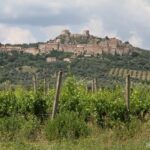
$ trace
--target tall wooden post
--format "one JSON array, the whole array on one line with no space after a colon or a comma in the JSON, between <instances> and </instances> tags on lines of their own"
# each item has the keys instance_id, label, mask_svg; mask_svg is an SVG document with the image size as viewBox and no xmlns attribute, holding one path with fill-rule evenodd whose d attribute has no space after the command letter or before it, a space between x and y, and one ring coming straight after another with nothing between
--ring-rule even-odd
<instances>
[{"instance_id":1,"label":"tall wooden post","mask_svg":"<svg viewBox=\"0 0 150 150\"><path fill-rule=\"evenodd\" d=\"M59 98L61 85L62 77L62 72L61 70L58 74L56 86L56 94L54 100L53 108L52 115L52 121L55 117L58 109L58 107Z\"/></svg>"},{"instance_id":2,"label":"tall wooden post","mask_svg":"<svg viewBox=\"0 0 150 150\"><path fill-rule=\"evenodd\" d=\"M95 90L94 87L94 80L92 80L92 92L93 94Z\"/></svg>"},{"instance_id":3,"label":"tall wooden post","mask_svg":"<svg viewBox=\"0 0 150 150\"><path fill-rule=\"evenodd\" d=\"M36 82L37 78L36 80L36 74L33 74L33 79L32 77L33 83L33 90L35 94L36 92L36 87L37 89L36 85L37 87Z\"/></svg>"},{"instance_id":4,"label":"tall wooden post","mask_svg":"<svg viewBox=\"0 0 150 150\"><path fill-rule=\"evenodd\" d=\"M94 90L96 93L97 89L97 79L95 77L94 82Z\"/></svg>"},{"instance_id":5,"label":"tall wooden post","mask_svg":"<svg viewBox=\"0 0 150 150\"><path fill-rule=\"evenodd\" d=\"M46 96L46 78L44 78L43 83L43 88L44 96Z\"/></svg>"},{"instance_id":6,"label":"tall wooden post","mask_svg":"<svg viewBox=\"0 0 150 150\"><path fill-rule=\"evenodd\" d=\"M125 95L126 106L128 113L130 109L130 75L127 75L126 79L126 83L125 92L126 90Z\"/></svg>"},{"instance_id":7,"label":"tall wooden post","mask_svg":"<svg viewBox=\"0 0 150 150\"><path fill-rule=\"evenodd\" d=\"M51 81L47 80L47 94L49 92L50 88L50 82Z\"/></svg>"},{"instance_id":8,"label":"tall wooden post","mask_svg":"<svg viewBox=\"0 0 150 150\"><path fill-rule=\"evenodd\" d=\"M87 93L92 91L92 82L88 82L86 86L86 91Z\"/></svg>"}]
</instances>

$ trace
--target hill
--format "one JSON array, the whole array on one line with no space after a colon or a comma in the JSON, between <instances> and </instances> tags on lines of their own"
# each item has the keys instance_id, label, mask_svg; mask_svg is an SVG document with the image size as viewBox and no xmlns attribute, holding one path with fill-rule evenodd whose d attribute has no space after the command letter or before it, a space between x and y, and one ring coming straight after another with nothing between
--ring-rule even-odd
<instances>
[{"instance_id":1,"label":"hill","mask_svg":"<svg viewBox=\"0 0 150 150\"><path fill-rule=\"evenodd\" d=\"M115 82L114 79L120 82L124 81L119 77L115 78L115 77L108 76L108 72L113 68L132 69L130 70L150 71L150 62L149 60L150 56L150 52L133 46L128 42L123 42L119 39L106 37L102 38L91 35L88 30L83 31L83 33L79 34L74 34L67 30L63 30L62 33L52 40L46 42L42 42L26 44L15 45L7 44L0 44L0 83L4 83L21 84L28 86L32 84L32 76L34 72L37 75L39 83L40 81L41 83L43 78L47 78L53 84L56 74L59 70L63 70L65 76L70 73L78 77L86 80L90 80L94 78L98 79L100 85L111 85Z\"/></svg>"},{"instance_id":2,"label":"hill","mask_svg":"<svg viewBox=\"0 0 150 150\"><path fill-rule=\"evenodd\" d=\"M114 83L114 79L123 82L122 78L116 78L108 76L108 72L113 68L120 68L145 71L150 71L150 60L149 62L150 55L150 51L145 51L143 50L139 53L135 53L132 55L124 56L114 55L116 56L108 55L91 56L89 57L82 56L74 57L73 53L63 52L53 50L49 53L45 54L39 54L35 55L14 51L10 53L4 52L0 52L0 82L2 86L2 83L9 82L13 84L23 84L27 86L32 85L32 74L35 73L37 74L39 82L43 82L43 78L47 78L53 84L56 77L56 73L61 69L64 73L65 77L68 73L68 72L78 77L86 80L90 80L96 77L99 81L99 84L104 85L110 85Z\"/></svg>"}]
</instances>

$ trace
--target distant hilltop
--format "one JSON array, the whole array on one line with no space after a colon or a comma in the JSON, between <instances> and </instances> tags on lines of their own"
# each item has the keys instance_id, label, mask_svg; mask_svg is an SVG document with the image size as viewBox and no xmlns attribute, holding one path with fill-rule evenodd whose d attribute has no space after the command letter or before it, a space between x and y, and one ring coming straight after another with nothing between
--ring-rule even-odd
<instances>
[{"instance_id":1,"label":"distant hilltop","mask_svg":"<svg viewBox=\"0 0 150 150\"><path fill-rule=\"evenodd\" d=\"M110 38L108 37L102 38L91 35L90 34L89 30L85 30L82 34L73 34L68 30L66 29L61 32L61 34L54 39L52 40L50 40L44 43L37 43L37 46L33 47L27 47L27 48L20 45L19 46L13 45L5 45L1 44L0 47L0 51L10 52L11 51L21 51L25 53L30 53L35 55L41 53L48 53L54 50L62 51L66 52L70 52L75 53L73 54L77 56L80 55L99 55L104 54L121 55L131 55L133 52L135 48L128 42L123 42L120 40L116 38Z\"/></svg>"}]
</instances>

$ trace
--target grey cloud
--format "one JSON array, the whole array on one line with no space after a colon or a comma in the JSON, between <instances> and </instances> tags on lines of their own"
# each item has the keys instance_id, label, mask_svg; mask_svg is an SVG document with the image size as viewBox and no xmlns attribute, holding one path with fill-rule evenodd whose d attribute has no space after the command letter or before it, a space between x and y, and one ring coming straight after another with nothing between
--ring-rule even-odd
<instances>
[{"instance_id":1,"label":"grey cloud","mask_svg":"<svg viewBox=\"0 0 150 150\"><path fill-rule=\"evenodd\" d=\"M55 15L47 14L42 15L38 14L40 15L28 16L24 16L24 15L18 18L0 18L0 22L7 23L7 24L20 25L29 25L40 26L57 25L62 25L69 24L67 25L82 24L84 23L88 20L82 16L79 16L73 13L70 13L66 12L64 13L59 15Z\"/></svg>"},{"instance_id":2,"label":"grey cloud","mask_svg":"<svg viewBox=\"0 0 150 150\"><path fill-rule=\"evenodd\" d=\"M143 47L150 49L150 44L148 40L150 37L150 4L149 0L120 0L116 1L112 0L94 0L89 2L86 0L60 0L56 1L52 0L51 1L47 0L39 1L41 0L32 0L30 1L21 0L25 2L20 3L15 0L7 0L2 2L1 1L0 12L0 22L6 24L14 26L27 26L27 28L34 29L36 26L36 31L38 31L38 28L57 25L62 26L68 26L74 31L80 30L79 28L87 24L94 17L102 21L104 27L106 31L116 31L119 37L120 37L124 40L128 40L131 36L131 32L136 32L138 36L142 37L143 43ZM51 5L51 2L59 2L55 4ZM4 12L6 5L8 7ZM58 5L58 13L57 10L57 6ZM8 11L10 6L10 12ZM40 38L40 33L38 35ZM53 9L54 6L56 9Z\"/></svg>"},{"instance_id":3,"label":"grey cloud","mask_svg":"<svg viewBox=\"0 0 150 150\"><path fill-rule=\"evenodd\" d=\"M24 7L21 12L20 10L16 13L16 17L14 12L14 17L10 15L11 16L8 16L4 15L4 14L0 16L0 22L8 24L19 25L29 25L40 26L57 25L63 25L67 24L69 25L82 24L86 22L87 21L87 17L85 17L82 13L78 13L72 9L63 10L59 13L57 14L53 14L53 12L51 12L51 10L43 8L44 7L40 8L39 7L37 8L33 8L33 10L32 10L28 8L24 9Z\"/></svg>"}]
</instances>

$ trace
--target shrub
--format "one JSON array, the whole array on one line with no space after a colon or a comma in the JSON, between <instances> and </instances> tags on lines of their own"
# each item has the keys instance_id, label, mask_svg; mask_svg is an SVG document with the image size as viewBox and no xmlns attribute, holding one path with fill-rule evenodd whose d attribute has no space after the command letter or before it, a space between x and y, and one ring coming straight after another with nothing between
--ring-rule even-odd
<instances>
[{"instance_id":1,"label":"shrub","mask_svg":"<svg viewBox=\"0 0 150 150\"><path fill-rule=\"evenodd\" d=\"M28 115L28 120L24 120L24 121L19 131L19 137L22 137L29 140L33 140L37 139L37 134L41 131L39 130L40 126L40 121L34 116L30 115L29 117Z\"/></svg>"},{"instance_id":2,"label":"shrub","mask_svg":"<svg viewBox=\"0 0 150 150\"><path fill-rule=\"evenodd\" d=\"M47 107L46 102L44 98L42 98L42 95L41 97L38 93L35 97L36 100L34 101L33 106L33 114L37 116L41 121L43 121L47 112L46 113Z\"/></svg>"},{"instance_id":3,"label":"shrub","mask_svg":"<svg viewBox=\"0 0 150 150\"><path fill-rule=\"evenodd\" d=\"M113 128L115 135L117 139L126 139L130 137L134 137L139 131L141 134L143 126L141 125L143 124L145 124L140 121L140 120L135 117L131 117L129 122L124 123L119 121L116 121L116 123L114 127Z\"/></svg>"},{"instance_id":4,"label":"shrub","mask_svg":"<svg viewBox=\"0 0 150 150\"><path fill-rule=\"evenodd\" d=\"M46 129L46 133L47 137L49 140L53 140L65 138L70 139L76 139L83 136L87 136L89 133L89 129L86 124L83 120L84 119L79 118L77 114L72 112L64 112L60 114L58 114L54 120L50 120L47 125Z\"/></svg>"},{"instance_id":5,"label":"shrub","mask_svg":"<svg viewBox=\"0 0 150 150\"><path fill-rule=\"evenodd\" d=\"M83 117L85 121L88 121L93 110L92 106L92 100L90 96L87 93L83 84L83 81L78 82L76 78L72 76L71 76L67 78L63 87L61 96L60 100L59 111L60 113L63 112L67 111L72 112L78 113L78 115Z\"/></svg>"},{"instance_id":6,"label":"shrub","mask_svg":"<svg viewBox=\"0 0 150 150\"><path fill-rule=\"evenodd\" d=\"M102 127L112 127L114 123L114 122L118 121L122 121L122 122L126 121L126 109L123 98L122 99L121 93L121 89L120 87L116 87L118 88L114 90L113 91L108 89L104 89L98 92L98 93L95 98L95 111L97 123L99 125Z\"/></svg>"},{"instance_id":7,"label":"shrub","mask_svg":"<svg viewBox=\"0 0 150 150\"><path fill-rule=\"evenodd\" d=\"M28 116L28 120L26 120L23 116L15 115L17 116L6 117L0 118L0 141L4 141L15 140L18 138L35 139L36 135L37 128L39 127L39 123L36 118L32 116Z\"/></svg>"},{"instance_id":8,"label":"shrub","mask_svg":"<svg viewBox=\"0 0 150 150\"><path fill-rule=\"evenodd\" d=\"M9 91L5 92L7 91L2 91L0 94L0 116L8 116L13 113L15 113L17 109L16 98L13 92Z\"/></svg>"}]
</instances>

